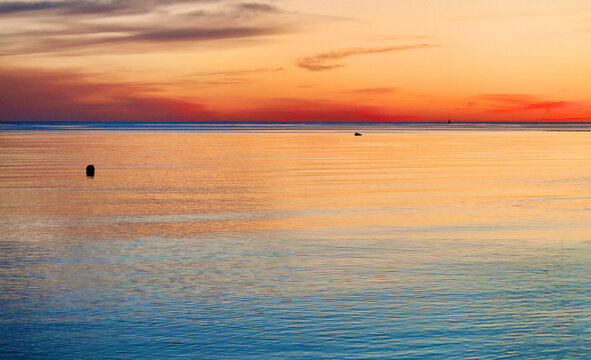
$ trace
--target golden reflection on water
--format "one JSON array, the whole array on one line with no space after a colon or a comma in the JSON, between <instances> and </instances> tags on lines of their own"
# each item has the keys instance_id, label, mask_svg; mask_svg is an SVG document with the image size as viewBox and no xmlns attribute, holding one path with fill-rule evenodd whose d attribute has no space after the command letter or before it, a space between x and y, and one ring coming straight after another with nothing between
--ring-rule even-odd
<instances>
[{"instance_id":1,"label":"golden reflection on water","mask_svg":"<svg viewBox=\"0 0 591 360\"><path fill-rule=\"evenodd\" d=\"M521 131L425 132L366 133L361 137L335 132L232 133L0 133L0 306L5 345L29 356L34 347L41 354L71 354L69 358L108 357L104 352L146 354L147 358L167 352L206 358L283 357L308 344L316 344L319 350L308 357L345 358L367 353L388 358L457 358L459 354L491 359L518 351L525 358L556 358L589 353L589 254L591 250L590 143L587 133ZM84 176L87 163L97 166L94 179ZM124 338L138 340L131 345Z\"/></svg>"},{"instance_id":2,"label":"golden reflection on water","mask_svg":"<svg viewBox=\"0 0 591 360\"><path fill-rule=\"evenodd\" d=\"M316 229L337 228L366 233L376 229L376 236L387 235L388 229L400 229L418 233L461 233L463 238L475 230L480 236L534 240L584 240L590 218L591 185L589 180L591 149L588 134L527 131L501 132L465 132L370 133L358 138L346 133L314 132L298 133L7 133L0 135L1 199L0 212L8 219L9 235L19 239L68 238L94 236L149 236L183 237L194 233ZM84 166L93 163L98 171L93 179L84 176ZM19 224L20 217L29 219L27 224Z\"/></svg>"}]
</instances>

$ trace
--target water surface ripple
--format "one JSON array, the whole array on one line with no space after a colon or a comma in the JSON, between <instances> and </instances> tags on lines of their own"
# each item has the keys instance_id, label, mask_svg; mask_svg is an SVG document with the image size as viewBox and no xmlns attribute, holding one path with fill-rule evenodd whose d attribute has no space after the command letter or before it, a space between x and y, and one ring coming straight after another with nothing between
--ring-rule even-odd
<instances>
[{"instance_id":1,"label":"water surface ripple","mask_svg":"<svg viewBox=\"0 0 591 360\"><path fill-rule=\"evenodd\" d=\"M591 142L586 132L506 131L477 130L454 132L435 130L381 132L377 130L358 137L344 131L224 132L108 132L2 132L0 140L0 359L159 359L176 357L213 359L587 359L591 353ZM96 177L86 178L84 166L95 163Z\"/></svg>"}]
</instances>

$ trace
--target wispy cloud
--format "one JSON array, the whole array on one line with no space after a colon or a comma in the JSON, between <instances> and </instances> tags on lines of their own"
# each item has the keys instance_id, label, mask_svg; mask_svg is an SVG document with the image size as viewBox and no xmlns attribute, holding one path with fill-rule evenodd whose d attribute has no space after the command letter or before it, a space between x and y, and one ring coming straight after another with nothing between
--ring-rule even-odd
<instances>
[{"instance_id":1,"label":"wispy cloud","mask_svg":"<svg viewBox=\"0 0 591 360\"><path fill-rule=\"evenodd\" d=\"M393 87L378 87L374 88L364 88L351 90L348 92L356 94L374 95L378 95L391 93L397 90L397 88Z\"/></svg>"},{"instance_id":2,"label":"wispy cloud","mask_svg":"<svg viewBox=\"0 0 591 360\"><path fill-rule=\"evenodd\" d=\"M433 39L433 37L432 36L420 35L400 35L396 36L392 35L385 35L387 36L382 36L378 38L385 40L390 40L390 41L394 40L398 41L399 40L426 40Z\"/></svg>"},{"instance_id":3,"label":"wispy cloud","mask_svg":"<svg viewBox=\"0 0 591 360\"><path fill-rule=\"evenodd\" d=\"M43 53L58 53L84 50L88 51L100 47L104 53L106 46L112 46L128 44L141 46L147 44L154 45L186 42L194 44L208 41L263 37L283 33L283 29L275 28L234 27L222 28L203 28L193 27L189 28L166 29L155 31L137 31L129 35L120 35L114 28L111 34L104 32L99 36L92 36L88 32L86 36L58 36L41 39L27 39L12 46L8 45L0 52L0 56L5 56ZM147 48L136 47L136 51Z\"/></svg>"},{"instance_id":4,"label":"wispy cloud","mask_svg":"<svg viewBox=\"0 0 591 360\"><path fill-rule=\"evenodd\" d=\"M254 69L232 70L225 71L207 72L198 73L195 75L221 76L239 76L255 74L260 73L270 73L283 71L285 69L282 67L275 68L258 68Z\"/></svg>"},{"instance_id":5,"label":"wispy cloud","mask_svg":"<svg viewBox=\"0 0 591 360\"><path fill-rule=\"evenodd\" d=\"M219 2L221 0L120 0L108 0L104 1L96 0L63 0L61 1L9 1L0 3L0 14L31 13L28 15L44 15L42 12L46 14L102 14L111 13L134 14L151 12L158 8L163 8L178 4L191 3Z\"/></svg>"},{"instance_id":6,"label":"wispy cloud","mask_svg":"<svg viewBox=\"0 0 591 360\"><path fill-rule=\"evenodd\" d=\"M480 13L475 13L463 16L449 17L448 20L455 21L476 21L499 20L519 20L524 18L539 17L579 16L588 12L589 8L574 8L565 6L563 11L556 11L556 9L543 9L542 7L532 8L531 10L498 12Z\"/></svg>"},{"instance_id":7,"label":"wispy cloud","mask_svg":"<svg viewBox=\"0 0 591 360\"><path fill-rule=\"evenodd\" d=\"M476 97L480 100L482 100L488 103L490 108L489 111L493 113L515 113L544 110L548 112L553 110L579 108L583 105L579 103L570 101L554 101L540 98L535 96L523 94L486 94Z\"/></svg>"},{"instance_id":8,"label":"wispy cloud","mask_svg":"<svg viewBox=\"0 0 591 360\"><path fill-rule=\"evenodd\" d=\"M279 29L268 28L246 27L208 28L189 27L189 28L168 29L153 31L141 32L130 36L119 38L112 39L117 42L135 41L206 41L234 38L252 37L268 35L281 32Z\"/></svg>"},{"instance_id":9,"label":"wispy cloud","mask_svg":"<svg viewBox=\"0 0 591 360\"><path fill-rule=\"evenodd\" d=\"M240 86L256 82L259 75L269 76L275 73L280 73L284 69L280 67L278 68L264 68L246 69L208 72L199 72L186 74L167 85L175 85L189 89L194 89L198 88L224 86Z\"/></svg>"},{"instance_id":10,"label":"wispy cloud","mask_svg":"<svg viewBox=\"0 0 591 360\"><path fill-rule=\"evenodd\" d=\"M165 88L169 89L174 88L194 91L194 90L214 87L241 86L254 83L258 81L258 76L263 75L264 77L271 76L275 73L280 73L284 68L255 68L253 69L247 69L220 71L200 72L187 73L177 77L172 78L168 77L164 80L158 81L142 81L126 82L126 86L135 86L143 90L153 92L158 92Z\"/></svg>"},{"instance_id":11,"label":"wispy cloud","mask_svg":"<svg viewBox=\"0 0 591 360\"><path fill-rule=\"evenodd\" d=\"M297 65L300 67L310 71L324 71L344 67L345 65L336 61L349 57L360 55L398 52L417 49L435 47L438 45L426 44L415 44L411 45L394 46L384 47L360 48L354 48L331 51L304 58L297 60Z\"/></svg>"},{"instance_id":12,"label":"wispy cloud","mask_svg":"<svg viewBox=\"0 0 591 360\"><path fill-rule=\"evenodd\" d=\"M20 12L35 11L53 9L59 8L64 5L64 3L52 1L32 2L19 2L14 1L8 2L0 3L0 14L7 14Z\"/></svg>"},{"instance_id":13,"label":"wispy cloud","mask_svg":"<svg viewBox=\"0 0 591 360\"><path fill-rule=\"evenodd\" d=\"M204 72L188 75L189 78L200 78L196 81L201 83L202 85L211 86L241 85L251 83L253 82L252 78L263 73L267 75L283 71L282 67L277 68L264 68L250 69L234 70L211 72Z\"/></svg>"},{"instance_id":14,"label":"wispy cloud","mask_svg":"<svg viewBox=\"0 0 591 360\"><path fill-rule=\"evenodd\" d=\"M265 3L247 2L236 4L236 8L241 9L239 10L259 13L280 13L284 11L274 5Z\"/></svg>"},{"instance_id":15,"label":"wispy cloud","mask_svg":"<svg viewBox=\"0 0 591 360\"><path fill-rule=\"evenodd\" d=\"M0 19L33 23L34 27L6 27L0 31L2 38L0 45L0 54L5 56L38 53L59 53L66 51L95 48L101 46L104 52L104 45L157 44L176 42L197 43L218 40L257 38L294 31L293 14L289 14L272 3L210 0L65 0L63 1L18 1L0 2Z\"/></svg>"}]
</instances>

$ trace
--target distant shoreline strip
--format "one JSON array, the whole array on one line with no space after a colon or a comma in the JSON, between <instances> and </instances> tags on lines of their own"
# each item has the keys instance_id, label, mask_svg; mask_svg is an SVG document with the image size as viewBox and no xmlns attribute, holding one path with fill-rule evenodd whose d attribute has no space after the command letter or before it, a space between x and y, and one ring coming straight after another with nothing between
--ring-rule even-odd
<instances>
[{"instance_id":1,"label":"distant shoreline strip","mask_svg":"<svg viewBox=\"0 0 591 360\"><path fill-rule=\"evenodd\" d=\"M591 129L548 129L544 131L553 132L591 132Z\"/></svg>"}]
</instances>

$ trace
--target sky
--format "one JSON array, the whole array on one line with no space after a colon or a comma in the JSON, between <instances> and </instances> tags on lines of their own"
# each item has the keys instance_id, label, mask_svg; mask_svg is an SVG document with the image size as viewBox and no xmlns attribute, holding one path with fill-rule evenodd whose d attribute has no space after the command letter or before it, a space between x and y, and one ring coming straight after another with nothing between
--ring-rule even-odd
<instances>
[{"instance_id":1,"label":"sky","mask_svg":"<svg viewBox=\"0 0 591 360\"><path fill-rule=\"evenodd\" d=\"M255 0L0 0L0 121L448 121L591 121L591 1L582 0Z\"/></svg>"}]
</instances>

